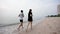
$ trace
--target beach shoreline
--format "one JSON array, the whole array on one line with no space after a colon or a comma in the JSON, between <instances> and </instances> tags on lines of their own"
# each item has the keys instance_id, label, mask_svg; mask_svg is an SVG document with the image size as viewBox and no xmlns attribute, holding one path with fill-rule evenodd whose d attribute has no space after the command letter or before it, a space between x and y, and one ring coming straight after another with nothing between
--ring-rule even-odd
<instances>
[{"instance_id":1,"label":"beach shoreline","mask_svg":"<svg viewBox=\"0 0 60 34\"><path fill-rule=\"evenodd\" d=\"M17 28L19 25L20 24L10 26L4 27L0 27L0 34L60 34L60 22L59 24L60 20L60 17L47 17L41 20L43 21L40 21L40 20L33 23L33 28L34 29L30 30L30 26L28 32L26 32L26 27L28 23L24 23L24 29L21 29L21 31L18 31ZM35 24L34 25L34 23L35 23Z\"/></svg>"}]
</instances>

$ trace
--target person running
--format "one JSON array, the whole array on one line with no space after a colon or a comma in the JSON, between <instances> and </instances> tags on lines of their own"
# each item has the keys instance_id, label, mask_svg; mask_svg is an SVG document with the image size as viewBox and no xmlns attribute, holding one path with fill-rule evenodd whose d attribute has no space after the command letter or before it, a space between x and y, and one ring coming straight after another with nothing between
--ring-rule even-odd
<instances>
[{"instance_id":1,"label":"person running","mask_svg":"<svg viewBox=\"0 0 60 34\"><path fill-rule=\"evenodd\" d=\"M21 26L23 29L23 16L24 18L23 10L21 10L21 12L18 16L20 19L21 24L19 25L18 30L19 30Z\"/></svg>"},{"instance_id":2,"label":"person running","mask_svg":"<svg viewBox=\"0 0 60 34\"><path fill-rule=\"evenodd\" d=\"M32 22L33 20L32 15L33 17L32 13L32 9L29 9L28 18L28 23L29 21L26 32L28 29L29 24L31 27L31 31L32 29Z\"/></svg>"}]
</instances>

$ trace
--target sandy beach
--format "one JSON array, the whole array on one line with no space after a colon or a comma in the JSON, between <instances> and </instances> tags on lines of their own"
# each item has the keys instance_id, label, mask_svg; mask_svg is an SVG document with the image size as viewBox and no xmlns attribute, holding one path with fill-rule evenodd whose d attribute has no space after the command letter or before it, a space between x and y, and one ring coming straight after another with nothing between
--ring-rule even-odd
<instances>
[{"instance_id":1,"label":"sandy beach","mask_svg":"<svg viewBox=\"0 0 60 34\"><path fill-rule=\"evenodd\" d=\"M18 31L17 28L19 24L10 26L2 27L0 27L0 34L60 34L60 17L47 17L45 18L41 21L37 21L35 22L37 23L33 24L33 28L34 29L30 30L30 26L27 33L26 30L27 23L24 23L24 28L20 30L22 31Z\"/></svg>"}]
</instances>

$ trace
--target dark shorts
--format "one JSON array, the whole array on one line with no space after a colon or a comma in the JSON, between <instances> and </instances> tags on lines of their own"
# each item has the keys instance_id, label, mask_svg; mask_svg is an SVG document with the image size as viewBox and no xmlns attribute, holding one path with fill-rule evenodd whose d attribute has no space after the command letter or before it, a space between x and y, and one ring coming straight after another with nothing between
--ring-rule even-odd
<instances>
[{"instance_id":1,"label":"dark shorts","mask_svg":"<svg viewBox=\"0 0 60 34\"><path fill-rule=\"evenodd\" d=\"M20 22L23 22L23 20L20 20Z\"/></svg>"}]
</instances>

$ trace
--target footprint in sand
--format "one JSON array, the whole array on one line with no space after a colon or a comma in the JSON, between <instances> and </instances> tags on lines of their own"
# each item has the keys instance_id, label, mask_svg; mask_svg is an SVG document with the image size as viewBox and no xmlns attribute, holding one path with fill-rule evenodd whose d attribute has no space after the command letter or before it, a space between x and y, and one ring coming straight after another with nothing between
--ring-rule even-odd
<instances>
[{"instance_id":1,"label":"footprint in sand","mask_svg":"<svg viewBox=\"0 0 60 34\"><path fill-rule=\"evenodd\" d=\"M52 34L57 34L57 32L53 32Z\"/></svg>"},{"instance_id":2,"label":"footprint in sand","mask_svg":"<svg viewBox=\"0 0 60 34\"><path fill-rule=\"evenodd\" d=\"M48 23L47 26L51 29L52 28Z\"/></svg>"}]
</instances>

